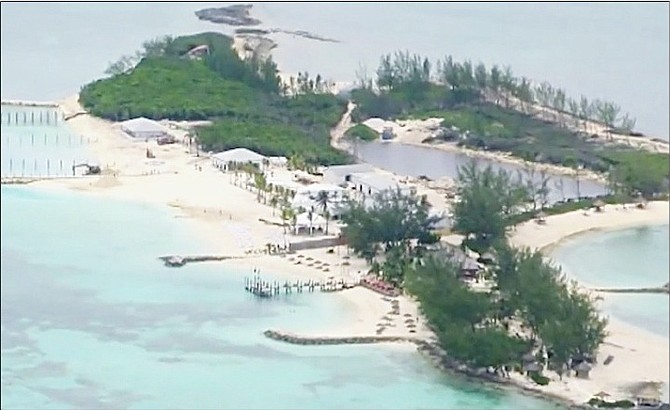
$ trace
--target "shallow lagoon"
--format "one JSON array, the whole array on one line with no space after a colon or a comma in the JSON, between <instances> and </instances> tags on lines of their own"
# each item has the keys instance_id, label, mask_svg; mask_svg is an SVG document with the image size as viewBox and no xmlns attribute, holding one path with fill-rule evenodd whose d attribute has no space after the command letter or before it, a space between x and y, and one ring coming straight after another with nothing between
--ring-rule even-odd
<instances>
[{"instance_id":1,"label":"shallow lagoon","mask_svg":"<svg viewBox=\"0 0 670 410\"><path fill-rule=\"evenodd\" d=\"M662 286L670 280L669 244L669 225L658 225L608 232L597 232L584 234L568 241L551 252L551 256L562 268L568 277L596 287L655 287ZM603 312L633 325L638 326L668 338L670 330L669 319L670 313L667 294L608 294L602 303Z\"/></svg>"}]
</instances>

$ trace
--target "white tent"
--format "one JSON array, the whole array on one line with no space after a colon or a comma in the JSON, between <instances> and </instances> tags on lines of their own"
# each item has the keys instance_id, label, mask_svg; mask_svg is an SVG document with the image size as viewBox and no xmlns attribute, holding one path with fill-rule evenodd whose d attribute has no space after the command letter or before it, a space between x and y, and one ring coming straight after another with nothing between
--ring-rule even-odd
<instances>
[{"instance_id":1,"label":"white tent","mask_svg":"<svg viewBox=\"0 0 670 410\"><path fill-rule=\"evenodd\" d=\"M140 117L132 119L120 123L121 129L127 134L134 138L141 139L156 139L168 135L167 129L164 126L157 122L144 117Z\"/></svg>"},{"instance_id":2,"label":"white tent","mask_svg":"<svg viewBox=\"0 0 670 410\"><path fill-rule=\"evenodd\" d=\"M310 222L310 216L308 212L304 212L296 216L295 231L297 235L300 229L305 229L309 231L313 231L317 229L324 230L327 222L324 218L316 213L312 213L312 218Z\"/></svg>"},{"instance_id":3,"label":"white tent","mask_svg":"<svg viewBox=\"0 0 670 410\"><path fill-rule=\"evenodd\" d=\"M216 167L225 170L229 169L231 164L240 164L251 163L259 166L263 164L263 162L267 160L267 157L245 148L236 148L212 155L213 162Z\"/></svg>"}]
</instances>

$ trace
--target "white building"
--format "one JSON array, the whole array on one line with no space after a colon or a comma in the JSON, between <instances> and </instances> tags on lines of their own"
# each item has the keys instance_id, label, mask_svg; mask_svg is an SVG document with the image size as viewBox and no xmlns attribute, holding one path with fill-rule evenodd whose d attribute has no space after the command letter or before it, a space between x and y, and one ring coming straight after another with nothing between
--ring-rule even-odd
<instances>
[{"instance_id":1,"label":"white building","mask_svg":"<svg viewBox=\"0 0 670 410\"><path fill-rule=\"evenodd\" d=\"M354 173L350 175L349 182L353 185L355 190L365 196L372 196L384 191L400 189L401 193L408 195L411 193L411 188L405 185L402 185L389 176L373 172L366 172L362 173Z\"/></svg>"},{"instance_id":2,"label":"white building","mask_svg":"<svg viewBox=\"0 0 670 410\"><path fill-rule=\"evenodd\" d=\"M345 184L349 181L352 174L359 173L374 172L374 167L367 164L353 164L351 165L345 165L333 166L325 168L323 172L323 181L330 184L339 185Z\"/></svg>"},{"instance_id":3,"label":"white building","mask_svg":"<svg viewBox=\"0 0 670 410\"><path fill-rule=\"evenodd\" d=\"M142 117L131 119L120 123L120 127L122 131L131 137L138 140L158 139L159 138L169 136L167 128L155 121Z\"/></svg>"},{"instance_id":4,"label":"white building","mask_svg":"<svg viewBox=\"0 0 670 410\"><path fill-rule=\"evenodd\" d=\"M267 157L245 148L237 148L222 152L212 155L213 165L223 171L226 171L231 169L233 165L254 164L261 168L266 161L267 163Z\"/></svg>"}]
</instances>

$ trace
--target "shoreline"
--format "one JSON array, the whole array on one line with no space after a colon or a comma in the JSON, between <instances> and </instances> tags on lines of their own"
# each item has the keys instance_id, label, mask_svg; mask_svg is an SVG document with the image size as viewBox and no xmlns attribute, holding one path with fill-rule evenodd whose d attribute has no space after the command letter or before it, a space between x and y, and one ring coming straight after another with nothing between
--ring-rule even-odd
<instances>
[{"instance_id":1,"label":"shoreline","mask_svg":"<svg viewBox=\"0 0 670 410\"><path fill-rule=\"evenodd\" d=\"M148 164L143 157L145 144L132 141L115 129L113 123L84 114L68 120L68 125L79 133L100 135L89 149L101 164L107 164L109 168L122 171L119 177L107 175L77 179L37 181L34 185L41 189L72 190L92 195L154 204L171 208L175 218L191 219L185 223L208 245L201 253L223 251L228 255L235 248L239 254L244 254L243 241L235 241L234 235L222 235L222 230L248 230L247 234L256 246L263 243L269 233L280 233L282 229L259 224L259 215L268 220L276 219L270 207L258 203L253 193L231 184L231 176L212 169L207 158L196 158L185 152L181 144L155 149L163 165ZM309 332L315 336L326 334L336 337L367 336L374 334L375 323L391 308L381 295L360 287L336 294L348 307L348 313L357 319L337 329L315 329ZM216 263L240 271L251 272L251 268L259 268L276 276L289 278L316 279L317 274L324 278L331 276L345 276L343 265L338 266L342 272L318 272L313 267L291 263L288 257L262 255ZM574 406L585 396L595 393L599 384L587 387L589 394L584 393L575 400L575 392L560 390L559 381L550 384L549 388L531 386L523 376L518 375L520 379L503 385L550 400L552 395L566 405ZM339 255L327 253L326 248L297 252L306 257L327 261L335 268ZM409 297L400 296L401 318L403 313L418 316L418 304ZM346 276L367 272L365 262L352 257L346 271ZM80 109L75 97L70 97L60 108L65 112ZM409 336L407 330L396 326L383 335L391 336ZM431 338L432 332L422 327L413 337ZM221 188L215 193L201 187L215 184ZM158 167L160 172L152 176L145 173ZM631 209L629 213L646 213L650 210ZM547 226L551 226L553 218L562 216L557 215L548 218ZM333 138L332 144L347 143ZM345 128L347 122L343 121L337 128ZM635 332L629 328L624 324L624 331ZM193 184L193 178L198 178L198 184ZM197 170L198 164L202 165L202 171ZM231 196L235 198L234 204L230 203Z\"/></svg>"}]
</instances>

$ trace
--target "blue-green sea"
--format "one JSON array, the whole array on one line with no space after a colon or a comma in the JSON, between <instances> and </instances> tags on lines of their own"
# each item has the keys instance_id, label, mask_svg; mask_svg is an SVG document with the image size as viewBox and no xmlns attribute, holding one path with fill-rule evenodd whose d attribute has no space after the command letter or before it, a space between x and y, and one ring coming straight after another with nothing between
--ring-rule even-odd
<instances>
[{"instance_id":1,"label":"blue-green sea","mask_svg":"<svg viewBox=\"0 0 670 410\"><path fill-rule=\"evenodd\" d=\"M336 295L303 294L270 301L255 299L242 290L243 276L249 272L224 269L218 264L197 264L178 269L165 268L156 258L162 254L195 252L204 246L189 226L183 224L166 208L89 197L79 193L56 193L29 187L2 186L2 389L2 409L33 408L208 408L319 408L548 409L555 407L546 402L508 392L497 391L441 374L412 349L395 346L305 347L286 345L266 339L261 333L268 328L321 329L355 319Z\"/></svg>"}]
</instances>

